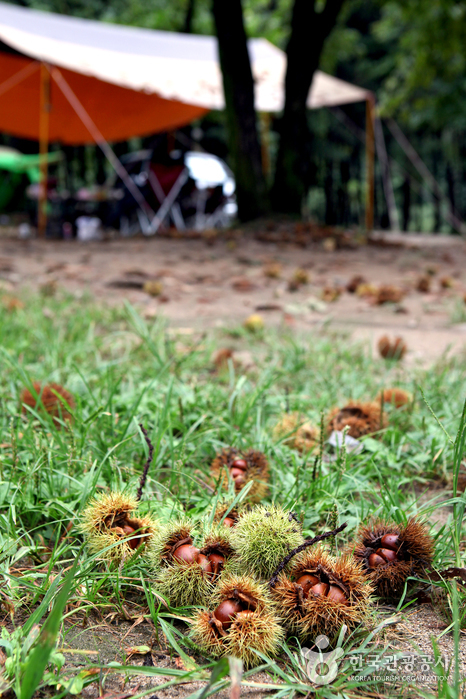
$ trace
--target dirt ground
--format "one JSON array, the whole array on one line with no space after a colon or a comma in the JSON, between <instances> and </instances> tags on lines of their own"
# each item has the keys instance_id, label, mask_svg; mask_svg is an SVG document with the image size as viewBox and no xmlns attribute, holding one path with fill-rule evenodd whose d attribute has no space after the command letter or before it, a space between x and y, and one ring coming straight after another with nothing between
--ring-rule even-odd
<instances>
[{"instance_id":1,"label":"dirt ground","mask_svg":"<svg viewBox=\"0 0 466 699\"><path fill-rule=\"evenodd\" d=\"M308 330L324 327L344 329L355 339L370 341L374 347L382 334L401 335L410 347L405 362L428 364L446 352L460 352L466 343L466 306L463 299L466 288L466 242L455 237L385 234L382 245L365 245L352 249L331 250L325 240L304 248L290 243L260 242L240 233L226 237L199 239L136 238L94 242L21 240L0 237L0 291L6 304L22 288L42 288L47 295L59 287L77 295L88 291L98 300L117 305L127 298L148 318L161 315L167 318L171 326L187 330L239 324L252 313L260 313L267 325L285 325ZM398 303L374 305L373 298L348 293L344 288L354 275L360 275L371 285L391 284L401 288L405 297ZM310 281L291 291L288 285L298 267L307 271ZM335 301L322 301L323 294L333 294L336 288L344 290ZM418 291L419 278L428 276L430 291ZM147 281L160 281L153 291L157 297L142 289Z\"/></svg>"}]
</instances>

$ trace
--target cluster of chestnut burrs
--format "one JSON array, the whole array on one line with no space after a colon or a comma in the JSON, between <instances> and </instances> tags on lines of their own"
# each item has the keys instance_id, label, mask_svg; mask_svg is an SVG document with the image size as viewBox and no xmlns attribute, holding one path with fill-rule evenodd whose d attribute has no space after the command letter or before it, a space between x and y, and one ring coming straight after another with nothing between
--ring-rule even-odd
<instances>
[{"instance_id":1,"label":"cluster of chestnut burrs","mask_svg":"<svg viewBox=\"0 0 466 699\"><path fill-rule=\"evenodd\" d=\"M413 395L400 388L395 387L382 390L373 401L346 400L342 406L334 406L324 418L324 431L328 436L334 431L342 431L346 428L347 434L354 439L359 439L366 435L374 434L387 427L388 423L388 414L385 406L388 405L396 409L408 407L413 401ZM315 451L319 448L320 438L320 431L306 416L299 412L293 411L282 415L275 426L274 431L275 438L281 440L290 447L304 453Z\"/></svg>"},{"instance_id":2,"label":"cluster of chestnut burrs","mask_svg":"<svg viewBox=\"0 0 466 699\"><path fill-rule=\"evenodd\" d=\"M310 539L304 539L301 523L295 514L275 504L254 504L267 490L268 464L265 455L255 450L241 451L233 448L223 450L214 460L211 467L212 481L219 487L230 485L237 492L252 480L247 501L238 505L239 499L224 502L200 519L192 519L187 516L164 522L140 515L138 497L120 493L104 494L93 500L83 513L81 524L89 549L103 559L116 565L142 555L150 566L154 594L171 608L192 607L190 634L202 653L210 657L236 655L249 667L259 663L261 653L271 657L277 654L287 633L307 643L321 634L336 638L343 624L350 629L370 623L375 597L399 598L411 580L426 575L431 567L435 546L425 525L413 518L405 524L376 520L361 527L354 541L346 545L342 553L334 554L335 538L347 525Z\"/></svg>"}]
</instances>

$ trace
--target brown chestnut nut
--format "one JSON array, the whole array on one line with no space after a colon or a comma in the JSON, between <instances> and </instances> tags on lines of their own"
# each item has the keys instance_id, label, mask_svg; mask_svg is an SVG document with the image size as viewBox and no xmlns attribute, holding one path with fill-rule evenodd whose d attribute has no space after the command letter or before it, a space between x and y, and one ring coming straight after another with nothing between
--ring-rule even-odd
<instances>
[{"instance_id":1,"label":"brown chestnut nut","mask_svg":"<svg viewBox=\"0 0 466 699\"><path fill-rule=\"evenodd\" d=\"M330 586L329 584L321 582L311 587L310 592L315 595L318 596L327 596L329 591Z\"/></svg>"},{"instance_id":2,"label":"brown chestnut nut","mask_svg":"<svg viewBox=\"0 0 466 699\"><path fill-rule=\"evenodd\" d=\"M126 535L130 535L134 534L135 530L134 528L127 524L124 524L122 528Z\"/></svg>"},{"instance_id":3,"label":"brown chestnut nut","mask_svg":"<svg viewBox=\"0 0 466 699\"><path fill-rule=\"evenodd\" d=\"M244 478L244 471L241 469L234 467L236 468L231 468L230 473L233 479L235 480L239 477Z\"/></svg>"},{"instance_id":4,"label":"brown chestnut nut","mask_svg":"<svg viewBox=\"0 0 466 699\"><path fill-rule=\"evenodd\" d=\"M242 608L240 603L234 600L225 600L219 604L217 608L213 611L214 616L217 620L221 622L224 629L228 629L232 624L234 619L238 613L242 611Z\"/></svg>"},{"instance_id":5,"label":"brown chestnut nut","mask_svg":"<svg viewBox=\"0 0 466 699\"><path fill-rule=\"evenodd\" d=\"M339 587L331 584L327 596L328 599L331 599L342 604L348 605L348 601L343 591Z\"/></svg>"},{"instance_id":6,"label":"brown chestnut nut","mask_svg":"<svg viewBox=\"0 0 466 699\"><path fill-rule=\"evenodd\" d=\"M190 544L183 544L176 549L173 554L173 557L183 562L188 563L192 563L197 561L200 552L196 547Z\"/></svg>"},{"instance_id":7,"label":"brown chestnut nut","mask_svg":"<svg viewBox=\"0 0 466 699\"><path fill-rule=\"evenodd\" d=\"M206 557L209 559L213 573L219 573L222 569L225 562L225 557L220 553L211 553Z\"/></svg>"},{"instance_id":8,"label":"brown chestnut nut","mask_svg":"<svg viewBox=\"0 0 466 699\"><path fill-rule=\"evenodd\" d=\"M319 579L314 575L304 574L297 579L296 583L302 587L304 596L307 597L311 588L315 585L319 583Z\"/></svg>"},{"instance_id":9,"label":"brown chestnut nut","mask_svg":"<svg viewBox=\"0 0 466 699\"><path fill-rule=\"evenodd\" d=\"M235 526L235 522L232 518L228 517L226 517L223 522L223 525L229 528L233 527Z\"/></svg>"},{"instance_id":10,"label":"brown chestnut nut","mask_svg":"<svg viewBox=\"0 0 466 699\"><path fill-rule=\"evenodd\" d=\"M386 549L390 549L396 551L400 545L399 538L397 534L385 534L381 539L381 543L382 547Z\"/></svg>"},{"instance_id":11,"label":"brown chestnut nut","mask_svg":"<svg viewBox=\"0 0 466 699\"><path fill-rule=\"evenodd\" d=\"M381 548L380 548L376 550L376 554L380 556L386 560L388 562L394 561L398 560L396 553L396 552L391 549Z\"/></svg>"},{"instance_id":12,"label":"brown chestnut nut","mask_svg":"<svg viewBox=\"0 0 466 699\"><path fill-rule=\"evenodd\" d=\"M213 571L211 563L208 557L203 554L199 554L197 558L197 562L201 567L204 572L208 574L212 573Z\"/></svg>"},{"instance_id":13,"label":"brown chestnut nut","mask_svg":"<svg viewBox=\"0 0 466 699\"><path fill-rule=\"evenodd\" d=\"M231 468L236 468L246 472L248 465L246 460L241 458L238 458L233 461L231 465Z\"/></svg>"},{"instance_id":14,"label":"brown chestnut nut","mask_svg":"<svg viewBox=\"0 0 466 699\"><path fill-rule=\"evenodd\" d=\"M246 480L244 474L241 476L239 476L234 480L235 484L235 488L238 490L245 484Z\"/></svg>"},{"instance_id":15,"label":"brown chestnut nut","mask_svg":"<svg viewBox=\"0 0 466 699\"><path fill-rule=\"evenodd\" d=\"M386 563L385 559L380 556L376 553L374 553L369 556L368 560L369 568L373 568L377 567L381 565L385 565Z\"/></svg>"}]
</instances>

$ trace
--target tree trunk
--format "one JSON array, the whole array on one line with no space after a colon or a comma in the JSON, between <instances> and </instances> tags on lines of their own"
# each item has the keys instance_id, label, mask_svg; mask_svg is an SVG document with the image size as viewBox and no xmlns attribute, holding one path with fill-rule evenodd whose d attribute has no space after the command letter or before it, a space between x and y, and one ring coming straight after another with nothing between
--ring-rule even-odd
<instances>
[{"instance_id":1,"label":"tree trunk","mask_svg":"<svg viewBox=\"0 0 466 699\"><path fill-rule=\"evenodd\" d=\"M287 68L285 80L285 103L283 116L280 125L280 139L272 198L274 208L279 212L300 214L303 199L309 188L310 142L306 104L314 73L318 66L325 40L336 22L337 17L344 0L327 0L323 12L315 12L315 0L295 0L293 8L290 36L286 51L287 55Z\"/></svg>"},{"instance_id":2,"label":"tree trunk","mask_svg":"<svg viewBox=\"0 0 466 699\"><path fill-rule=\"evenodd\" d=\"M218 41L220 64L222 69L229 148L232 165L236 180L236 192L238 207L238 217L243 221L251 220L266 213L268 208L265 180L262 171L261 152L254 105L254 86L243 19L243 14L241 0L213 0L212 7Z\"/></svg>"},{"instance_id":3,"label":"tree trunk","mask_svg":"<svg viewBox=\"0 0 466 699\"><path fill-rule=\"evenodd\" d=\"M402 223L403 231L408 231L410 221L411 209L411 189L410 176L406 175L404 179L402 187L403 201L403 221Z\"/></svg>"},{"instance_id":4,"label":"tree trunk","mask_svg":"<svg viewBox=\"0 0 466 699\"><path fill-rule=\"evenodd\" d=\"M446 176L448 192L448 195L450 203L450 212L452 213L456 211L455 180L454 173L450 163L447 163ZM455 228L451 225L451 232L456 233Z\"/></svg>"},{"instance_id":5,"label":"tree trunk","mask_svg":"<svg viewBox=\"0 0 466 699\"><path fill-rule=\"evenodd\" d=\"M192 33L193 26L193 22L195 6L195 0L188 0L188 3L182 32L190 34Z\"/></svg>"}]
</instances>

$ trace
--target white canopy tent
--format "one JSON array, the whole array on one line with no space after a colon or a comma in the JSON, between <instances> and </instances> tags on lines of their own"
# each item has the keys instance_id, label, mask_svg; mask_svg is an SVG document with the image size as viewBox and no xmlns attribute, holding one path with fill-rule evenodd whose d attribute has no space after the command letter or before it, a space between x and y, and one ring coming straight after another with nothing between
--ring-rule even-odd
<instances>
[{"instance_id":1,"label":"white canopy tent","mask_svg":"<svg viewBox=\"0 0 466 699\"><path fill-rule=\"evenodd\" d=\"M147 93L155 93L167 100L174 100L208 109L223 109L224 103L221 71L219 66L216 37L210 36L190 35L110 24L27 9L0 3L0 39L20 53L51 64L119 86ZM249 44L256 94L256 109L260 112L281 112L284 100L283 83L286 67L285 53L264 39L251 39ZM369 92L317 70L307 102L309 108L338 105L367 100Z\"/></svg>"}]
</instances>

